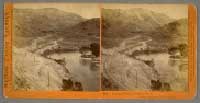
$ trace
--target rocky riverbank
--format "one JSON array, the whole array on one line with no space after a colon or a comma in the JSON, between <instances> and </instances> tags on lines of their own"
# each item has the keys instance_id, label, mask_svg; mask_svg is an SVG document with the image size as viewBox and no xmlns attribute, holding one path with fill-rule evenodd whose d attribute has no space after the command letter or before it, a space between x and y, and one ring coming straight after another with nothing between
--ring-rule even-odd
<instances>
[{"instance_id":1,"label":"rocky riverbank","mask_svg":"<svg viewBox=\"0 0 200 103\"><path fill-rule=\"evenodd\" d=\"M82 86L80 82L73 80L73 78L71 74L65 64L65 61L48 58L43 58L45 57L35 54L31 53L28 51L24 49L21 49L14 47L13 52L13 68L14 66L13 73L14 79L13 83L14 85L14 89L19 90L76 90L80 91L82 90Z\"/></svg>"}]
</instances>

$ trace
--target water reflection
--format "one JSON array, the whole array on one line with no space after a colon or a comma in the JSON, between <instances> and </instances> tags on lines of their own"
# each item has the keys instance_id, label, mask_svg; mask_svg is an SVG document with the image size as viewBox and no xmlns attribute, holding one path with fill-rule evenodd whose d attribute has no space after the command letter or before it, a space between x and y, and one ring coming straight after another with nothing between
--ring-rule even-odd
<instances>
[{"instance_id":1,"label":"water reflection","mask_svg":"<svg viewBox=\"0 0 200 103\"><path fill-rule=\"evenodd\" d=\"M174 59L170 59L172 58L168 59L168 64L173 67L179 65L180 64L180 60ZM166 57L166 59L167 59L167 58Z\"/></svg>"},{"instance_id":2,"label":"water reflection","mask_svg":"<svg viewBox=\"0 0 200 103\"><path fill-rule=\"evenodd\" d=\"M90 58L83 58L79 57L82 55L79 53L65 53L61 54L57 55L58 54L51 55L51 58L65 58L66 63L67 67L69 70L69 71L75 80L81 82L81 83L83 87L83 91L98 91L100 86L99 82L100 80L99 71L99 67L94 64Z\"/></svg>"},{"instance_id":3,"label":"water reflection","mask_svg":"<svg viewBox=\"0 0 200 103\"><path fill-rule=\"evenodd\" d=\"M79 62L81 63L79 64L86 66L91 64L91 59L86 59L80 58Z\"/></svg>"},{"instance_id":4,"label":"water reflection","mask_svg":"<svg viewBox=\"0 0 200 103\"><path fill-rule=\"evenodd\" d=\"M183 64L179 66L179 71L187 71L188 69L188 65L187 64Z\"/></svg>"},{"instance_id":5,"label":"water reflection","mask_svg":"<svg viewBox=\"0 0 200 103\"><path fill-rule=\"evenodd\" d=\"M90 70L95 71L99 69L99 62L95 62L91 60L93 59L85 58L80 58L80 64L84 65L85 66L89 66L90 68Z\"/></svg>"},{"instance_id":6,"label":"water reflection","mask_svg":"<svg viewBox=\"0 0 200 103\"><path fill-rule=\"evenodd\" d=\"M161 82L164 82L169 83L172 90L179 91L187 90L188 76L188 67L187 58L183 59L177 59L169 58L169 54L165 53L161 54L157 54L145 55L141 55L136 58L138 58L142 60L151 60L153 59L155 63L155 67L154 67L158 72L159 73Z\"/></svg>"},{"instance_id":7,"label":"water reflection","mask_svg":"<svg viewBox=\"0 0 200 103\"><path fill-rule=\"evenodd\" d=\"M90 65L90 69L93 71L95 71L99 69L99 62L92 62Z\"/></svg>"}]
</instances>

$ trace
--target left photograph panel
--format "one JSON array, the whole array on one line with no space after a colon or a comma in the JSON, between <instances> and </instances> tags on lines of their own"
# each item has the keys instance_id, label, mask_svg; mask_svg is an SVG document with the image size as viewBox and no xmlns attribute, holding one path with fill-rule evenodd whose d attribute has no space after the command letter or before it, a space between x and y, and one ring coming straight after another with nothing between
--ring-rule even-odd
<instances>
[{"instance_id":1,"label":"left photograph panel","mask_svg":"<svg viewBox=\"0 0 200 103\"><path fill-rule=\"evenodd\" d=\"M99 58L100 50L100 12L98 4L89 3L85 4L62 3L17 3L13 5L13 16L12 49L12 77L13 81L12 83L14 90L27 90L62 91L100 91L100 56Z\"/></svg>"}]
</instances>

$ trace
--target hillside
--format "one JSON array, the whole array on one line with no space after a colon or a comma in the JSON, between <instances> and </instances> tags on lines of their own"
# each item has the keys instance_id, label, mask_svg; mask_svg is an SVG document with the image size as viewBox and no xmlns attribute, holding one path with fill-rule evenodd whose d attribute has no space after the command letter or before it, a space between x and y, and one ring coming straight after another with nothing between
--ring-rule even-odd
<instances>
[{"instance_id":1,"label":"hillside","mask_svg":"<svg viewBox=\"0 0 200 103\"><path fill-rule=\"evenodd\" d=\"M116 90L151 90L151 80L155 80L157 79L154 72L153 73L153 69L145 64L144 62L130 58L126 56L118 54L115 54L111 56L103 56L103 77L107 79L111 82L112 85L116 86L116 87L112 89ZM104 82L103 80L103 90L107 90L106 86L107 82Z\"/></svg>"},{"instance_id":2,"label":"hillside","mask_svg":"<svg viewBox=\"0 0 200 103\"><path fill-rule=\"evenodd\" d=\"M188 24L187 19L180 19L175 21L164 25L164 26L159 27L157 31L155 31L159 34L165 35L163 37L163 39L169 39L170 42L171 40L171 44L180 44L182 43L187 44L188 40Z\"/></svg>"},{"instance_id":3,"label":"hillside","mask_svg":"<svg viewBox=\"0 0 200 103\"><path fill-rule=\"evenodd\" d=\"M21 90L62 90L63 83L62 80L64 79L68 79L70 76L71 75L67 72L68 70L54 61L49 59L44 58L40 56L29 52L23 49L19 49L14 47L13 52L14 53L13 58L13 67L14 67L13 71L14 85L14 89Z\"/></svg>"},{"instance_id":4,"label":"hillside","mask_svg":"<svg viewBox=\"0 0 200 103\"><path fill-rule=\"evenodd\" d=\"M98 18L94 19L85 19L79 15L72 13L62 11L57 9L50 8L46 8L44 9L14 9L14 30L13 34L14 40L14 45L19 48L29 47L33 45L37 47L42 47L51 45L53 41L57 41L59 45L71 48L76 46L78 47L82 45L87 45L91 43L92 42L98 42L99 34L99 20Z\"/></svg>"},{"instance_id":5,"label":"hillside","mask_svg":"<svg viewBox=\"0 0 200 103\"><path fill-rule=\"evenodd\" d=\"M87 40L89 42L97 42L99 41L100 29L99 30L100 26L100 19L98 18L94 18L92 19L88 19L82 22L79 22L79 23L68 28L67 27L64 33L64 35L65 33L64 38L68 39L67 38L69 39L70 38L77 38L81 41L83 40Z\"/></svg>"},{"instance_id":6,"label":"hillside","mask_svg":"<svg viewBox=\"0 0 200 103\"><path fill-rule=\"evenodd\" d=\"M150 33L151 33L156 30L157 30L157 28L162 26L170 22L175 21L166 15L161 13L157 13L152 11L143 9L136 8L134 9L125 10L117 9L104 9L102 10L103 28L103 34L102 32L103 40L103 45L105 48L109 48L115 46L119 46L119 43L123 41L121 40L124 38L132 37L138 35L148 36L146 35Z\"/></svg>"},{"instance_id":7,"label":"hillside","mask_svg":"<svg viewBox=\"0 0 200 103\"><path fill-rule=\"evenodd\" d=\"M114 33L118 32L122 33L123 32L143 32L152 31L156 29L158 27L168 23L174 20L164 14L158 13L151 11L143 9L137 8L135 9L124 10L118 9L103 9L102 12L103 21L104 25L103 26L105 30L103 31L106 33L114 32ZM126 36L126 34L119 34L122 36ZM106 34L103 36L107 36Z\"/></svg>"},{"instance_id":8,"label":"hillside","mask_svg":"<svg viewBox=\"0 0 200 103\"><path fill-rule=\"evenodd\" d=\"M76 24L84 20L82 17L76 14L67 12L61 11L57 9L49 8L45 8L47 9L14 9L14 26L15 26L17 31L18 31L16 35L29 37L30 36L36 36L47 35L47 33L54 32L62 32L65 28Z\"/></svg>"},{"instance_id":9,"label":"hillside","mask_svg":"<svg viewBox=\"0 0 200 103\"><path fill-rule=\"evenodd\" d=\"M135 8L137 9L122 10L118 9L103 9L103 24L102 43L104 48L110 48L114 47L119 46L122 41L123 43L123 39L127 38L136 37L134 36L148 37L152 38L152 41L147 44L153 47L156 47L165 49L171 46L175 46L179 44L187 44L188 25L187 20L188 19L182 19L176 20L172 19L166 15L164 14L158 13L151 11L143 9L139 9Z\"/></svg>"},{"instance_id":10,"label":"hillside","mask_svg":"<svg viewBox=\"0 0 200 103\"><path fill-rule=\"evenodd\" d=\"M181 44L188 44L188 26L187 19L181 19L174 21L157 28L157 30L150 33L149 33L153 40L147 44L150 45L148 46L159 48L157 47L168 48L172 47L176 46L175 47Z\"/></svg>"}]
</instances>

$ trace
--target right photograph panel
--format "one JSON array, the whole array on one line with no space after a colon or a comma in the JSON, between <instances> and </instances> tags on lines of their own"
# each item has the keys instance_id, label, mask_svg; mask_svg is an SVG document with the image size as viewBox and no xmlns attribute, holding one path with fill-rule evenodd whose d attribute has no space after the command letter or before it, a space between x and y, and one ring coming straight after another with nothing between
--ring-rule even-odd
<instances>
[{"instance_id":1,"label":"right photograph panel","mask_svg":"<svg viewBox=\"0 0 200 103\"><path fill-rule=\"evenodd\" d=\"M102 34L101 32L102 43L101 47L102 67L101 86L103 91L188 91L188 5L182 4L103 4L101 9L102 25Z\"/></svg>"}]
</instances>

